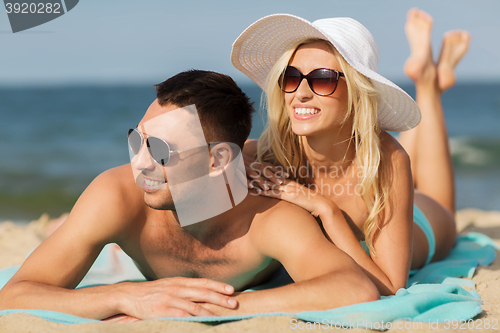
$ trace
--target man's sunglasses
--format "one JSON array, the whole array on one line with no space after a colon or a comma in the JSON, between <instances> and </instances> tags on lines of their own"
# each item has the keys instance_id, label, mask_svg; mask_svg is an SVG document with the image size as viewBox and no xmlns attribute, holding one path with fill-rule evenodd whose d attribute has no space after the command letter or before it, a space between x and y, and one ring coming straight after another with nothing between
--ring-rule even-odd
<instances>
[{"instance_id":1,"label":"man's sunglasses","mask_svg":"<svg viewBox=\"0 0 500 333\"><path fill-rule=\"evenodd\" d=\"M149 152L152 158L160 165L165 166L169 162L171 154L173 154L192 149L207 146L207 145L198 146L180 150L171 150L170 145L164 140L153 136L149 136L145 141ZM130 148L134 155L138 154L143 144L144 140L143 134L136 129L128 129L128 143Z\"/></svg>"},{"instance_id":2,"label":"man's sunglasses","mask_svg":"<svg viewBox=\"0 0 500 333\"><path fill-rule=\"evenodd\" d=\"M345 77L344 73L332 69L322 68L316 69L305 75L301 73L298 69L292 66L287 66L286 70L282 74L278 82L280 89L286 93L292 93L296 91L305 77L311 90L316 94L322 96L327 96L332 94L335 92L340 77Z\"/></svg>"}]
</instances>

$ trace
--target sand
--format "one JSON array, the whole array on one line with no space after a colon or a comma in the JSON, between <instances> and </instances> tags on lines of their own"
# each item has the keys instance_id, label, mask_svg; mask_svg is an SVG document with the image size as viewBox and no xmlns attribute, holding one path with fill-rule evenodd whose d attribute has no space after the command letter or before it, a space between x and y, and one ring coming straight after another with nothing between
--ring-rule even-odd
<instances>
[{"instance_id":1,"label":"sand","mask_svg":"<svg viewBox=\"0 0 500 333\"><path fill-rule=\"evenodd\" d=\"M13 314L0 317L0 332L62 332L98 332L106 333L149 332L173 333L184 332L279 332L316 331L325 331L325 327L313 329L299 329L290 323L293 318L280 316L262 317L216 325L175 321L151 320L128 324L106 323L99 323L68 325L55 323L25 314ZM50 219L46 214L39 219L26 225L18 225L8 221L0 223L0 269L14 265L20 265L31 250L38 245L45 238ZM498 300L500 293L500 259L497 257L493 264L487 267L480 267L473 278L476 284L476 288L483 302L483 312L468 325L447 328L444 323L439 325L439 331L457 331L461 332L494 331L499 330L487 329L484 321L495 322L500 329L500 304ZM494 211L489 212L473 209L465 209L457 212L457 228L459 232L477 231L492 237L500 246L500 212ZM427 323L420 326L410 322L401 322L402 329L393 328L386 332L429 332L436 331L435 327L429 328ZM366 329L352 329L347 332L374 332Z\"/></svg>"}]
</instances>

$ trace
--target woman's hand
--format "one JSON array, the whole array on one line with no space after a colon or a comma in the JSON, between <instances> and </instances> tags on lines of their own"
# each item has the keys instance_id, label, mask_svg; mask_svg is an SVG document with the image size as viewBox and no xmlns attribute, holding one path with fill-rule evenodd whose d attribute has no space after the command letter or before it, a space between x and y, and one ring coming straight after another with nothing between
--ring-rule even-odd
<instances>
[{"instance_id":1,"label":"woman's hand","mask_svg":"<svg viewBox=\"0 0 500 333\"><path fill-rule=\"evenodd\" d=\"M282 185L284 180L290 176L286 173L282 167L278 167L274 166L270 163L259 163L253 158L247 155L243 155L247 180L247 185L249 189L255 188L259 188L263 190L268 190L274 185Z\"/></svg>"},{"instance_id":2,"label":"woman's hand","mask_svg":"<svg viewBox=\"0 0 500 333\"><path fill-rule=\"evenodd\" d=\"M331 220L333 212L337 209L338 211L338 206L331 200L320 194L317 187L313 185L311 188L292 180L285 179L281 184L270 184L269 182L265 183L269 189L260 191L259 194L265 196L282 199L298 206L308 211L313 215L317 217L318 216L322 219Z\"/></svg>"},{"instance_id":3,"label":"woman's hand","mask_svg":"<svg viewBox=\"0 0 500 333\"><path fill-rule=\"evenodd\" d=\"M319 193L318 187L314 185L308 187L291 180L285 180L282 185L274 185L269 190L261 191L256 191L261 195L281 199L294 204L308 211L314 216L320 218L326 236L329 240L340 248L345 251L344 242L348 239L358 246L359 244L348 224L345 219L341 210L335 202Z\"/></svg>"}]
</instances>

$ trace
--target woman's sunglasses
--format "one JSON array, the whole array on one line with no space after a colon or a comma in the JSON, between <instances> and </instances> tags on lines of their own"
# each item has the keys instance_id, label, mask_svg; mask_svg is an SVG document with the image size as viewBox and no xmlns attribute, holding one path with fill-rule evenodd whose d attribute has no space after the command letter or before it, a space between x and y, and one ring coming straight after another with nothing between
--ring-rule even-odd
<instances>
[{"instance_id":1,"label":"woman's sunglasses","mask_svg":"<svg viewBox=\"0 0 500 333\"><path fill-rule=\"evenodd\" d=\"M278 83L281 90L287 93L292 93L296 91L305 77L311 90L316 94L322 96L327 96L332 94L335 92L340 77L345 77L344 73L335 70L324 68L315 69L306 75L302 74L298 69L292 66L288 66L281 76Z\"/></svg>"},{"instance_id":2,"label":"woman's sunglasses","mask_svg":"<svg viewBox=\"0 0 500 333\"><path fill-rule=\"evenodd\" d=\"M181 152L196 148L204 147L205 145L190 148L179 150L171 150L169 144L164 140L153 136L149 136L145 141L149 152L152 158L160 165L165 166L169 161L172 154ZM144 142L144 138L142 134L136 129L128 129L128 143L130 148L134 155L138 154Z\"/></svg>"}]
</instances>

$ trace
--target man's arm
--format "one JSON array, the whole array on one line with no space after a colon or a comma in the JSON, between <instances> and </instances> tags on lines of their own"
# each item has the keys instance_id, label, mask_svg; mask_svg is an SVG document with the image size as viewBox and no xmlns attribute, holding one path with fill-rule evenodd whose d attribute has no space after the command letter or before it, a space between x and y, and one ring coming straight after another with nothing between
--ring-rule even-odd
<instances>
[{"instance_id":1,"label":"man's arm","mask_svg":"<svg viewBox=\"0 0 500 333\"><path fill-rule=\"evenodd\" d=\"M200 315L210 315L211 313L193 302L198 301L233 307L228 301L233 289L225 290L228 285L218 282L205 279L193 279L175 278L139 283L128 283L79 289L74 289L85 275L105 244L125 242L134 228L134 222L140 220L144 211L139 205L144 205L142 195L133 182L125 182L133 179L129 165L110 170L97 177L81 196L66 221L28 257L20 269L0 292L0 309L42 309L63 312L89 318L101 319L123 313L140 319L167 316Z\"/></svg>"},{"instance_id":2,"label":"man's arm","mask_svg":"<svg viewBox=\"0 0 500 333\"><path fill-rule=\"evenodd\" d=\"M314 218L306 211L294 205L284 202L280 202L266 213L266 217L252 225L252 241L260 252L281 262L295 282L282 287L266 290L242 293L236 296L239 306L234 310L223 309L212 306L206 307L220 315L228 315L270 312L282 312L293 313L310 310L324 310L379 299L379 294L377 288L350 257L326 239Z\"/></svg>"},{"instance_id":3,"label":"man's arm","mask_svg":"<svg viewBox=\"0 0 500 333\"><path fill-rule=\"evenodd\" d=\"M121 226L115 222L115 217L123 217L117 208L120 199L112 189L118 185L113 183L113 171L108 171L95 179L84 192L75 205L66 221L29 256L19 270L0 292L0 305L1 309L8 308L44 309L71 313L93 318L110 316L116 311L114 301L110 296L113 286L102 288L90 288L84 291L73 290L85 275L103 247L106 243L119 241L123 233L117 229Z\"/></svg>"}]
</instances>

